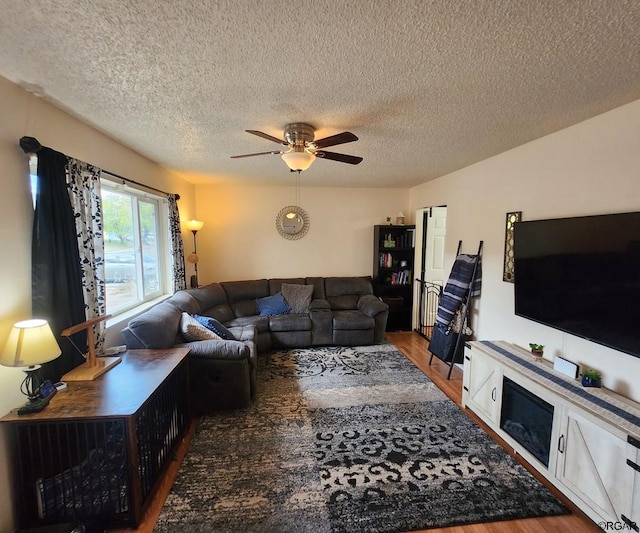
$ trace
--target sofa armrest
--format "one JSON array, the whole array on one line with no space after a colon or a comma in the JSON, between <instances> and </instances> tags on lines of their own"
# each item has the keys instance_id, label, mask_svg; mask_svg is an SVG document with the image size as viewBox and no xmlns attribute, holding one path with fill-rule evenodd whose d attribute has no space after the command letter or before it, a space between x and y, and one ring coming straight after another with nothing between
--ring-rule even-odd
<instances>
[{"instance_id":1,"label":"sofa armrest","mask_svg":"<svg viewBox=\"0 0 640 533\"><path fill-rule=\"evenodd\" d=\"M190 348L189 358L226 360L238 360L249 359L250 355L250 348L245 342L234 340L200 340L176 345Z\"/></svg>"},{"instance_id":2,"label":"sofa armrest","mask_svg":"<svg viewBox=\"0 0 640 533\"><path fill-rule=\"evenodd\" d=\"M309 307L309 311L321 310L326 309L330 310L331 308L330 304L329 303L326 299L313 299L310 304Z\"/></svg>"},{"instance_id":3,"label":"sofa armrest","mask_svg":"<svg viewBox=\"0 0 640 533\"><path fill-rule=\"evenodd\" d=\"M377 297L373 295L362 295L358 301L358 310L367 316L371 318L375 317L379 313L384 311L388 311L389 307Z\"/></svg>"}]
</instances>

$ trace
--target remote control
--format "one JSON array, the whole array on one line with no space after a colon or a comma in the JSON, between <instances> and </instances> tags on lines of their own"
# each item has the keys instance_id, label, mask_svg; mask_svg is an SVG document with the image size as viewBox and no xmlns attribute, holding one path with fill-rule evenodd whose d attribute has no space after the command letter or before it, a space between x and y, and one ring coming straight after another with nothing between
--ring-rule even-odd
<instances>
[{"instance_id":1,"label":"remote control","mask_svg":"<svg viewBox=\"0 0 640 533\"><path fill-rule=\"evenodd\" d=\"M18 415L22 415L36 413L41 411L47 406L49 402L49 398L41 398L43 399L33 400L29 401L28 403L18 409Z\"/></svg>"}]
</instances>

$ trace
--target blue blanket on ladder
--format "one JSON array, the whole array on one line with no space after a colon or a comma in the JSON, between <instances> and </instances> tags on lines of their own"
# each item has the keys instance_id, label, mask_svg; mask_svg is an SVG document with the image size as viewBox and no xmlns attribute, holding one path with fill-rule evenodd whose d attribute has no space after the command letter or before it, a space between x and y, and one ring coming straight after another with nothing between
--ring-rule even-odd
<instances>
[{"instance_id":1,"label":"blue blanket on ladder","mask_svg":"<svg viewBox=\"0 0 640 533\"><path fill-rule=\"evenodd\" d=\"M480 295L481 280L481 262L478 255L459 254L456 259L453 266L448 280L442 293L436 316L436 325L446 332L455 316L456 311L461 307L462 302L468 291L472 281L474 267L478 261L476 275L471 288L470 298L476 297Z\"/></svg>"}]
</instances>

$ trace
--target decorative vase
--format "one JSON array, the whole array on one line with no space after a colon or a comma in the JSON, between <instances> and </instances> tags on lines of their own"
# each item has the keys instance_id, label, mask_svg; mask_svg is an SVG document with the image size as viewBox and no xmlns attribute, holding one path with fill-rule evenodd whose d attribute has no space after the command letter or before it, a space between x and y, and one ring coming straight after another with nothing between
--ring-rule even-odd
<instances>
[{"instance_id":1,"label":"decorative vase","mask_svg":"<svg viewBox=\"0 0 640 533\"><path fill-rule=\"evenodd\" d=\"M601 386L601 378L597 378L583 375L582 378L582 385L585 387L591 387L600 388Z\"/></svg>"},{"instance_id":2,"label":"decorative vase","mask_svg":"<svg viewBox=\"0 0 640 533\"><path fill-rule=\"evenodd\" d=\"M531 352L534 356L538 357L542 357L543 355L543 350L536 350L532 349Z\"/></svg>"}]
</instances>

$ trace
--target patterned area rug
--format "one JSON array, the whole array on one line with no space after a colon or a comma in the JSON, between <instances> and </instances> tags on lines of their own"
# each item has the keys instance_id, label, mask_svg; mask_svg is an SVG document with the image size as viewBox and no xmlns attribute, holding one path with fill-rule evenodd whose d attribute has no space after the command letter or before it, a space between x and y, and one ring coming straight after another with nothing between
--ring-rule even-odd
<instances>
[{"instance_id":1,"label":"patterned area rug","mask_svg":"<svg viewBox=\"0 0 640 533\"><path fill-rule=\"evenodd\" d=\"M153 532L261 532L309 532L318 533L393 532L566 513L565 509L543 486L458 409L431 381L390 344L367 347L335 347L278 351L260 359L258 400L248 409L203 418Z\"/></svg>"}]
</instances>

